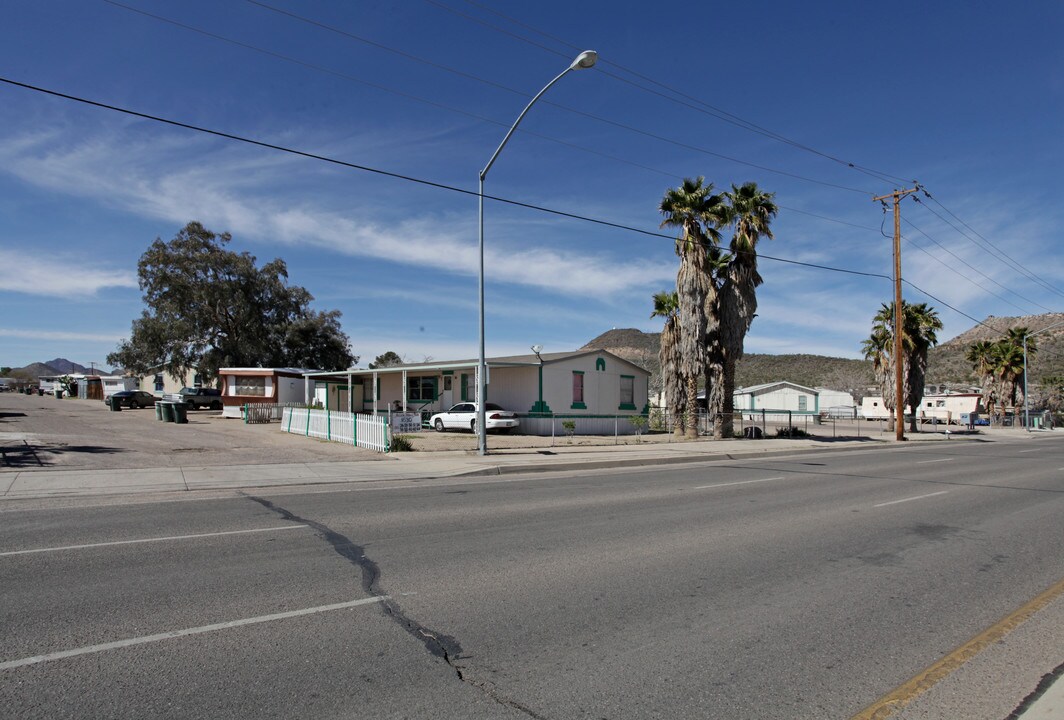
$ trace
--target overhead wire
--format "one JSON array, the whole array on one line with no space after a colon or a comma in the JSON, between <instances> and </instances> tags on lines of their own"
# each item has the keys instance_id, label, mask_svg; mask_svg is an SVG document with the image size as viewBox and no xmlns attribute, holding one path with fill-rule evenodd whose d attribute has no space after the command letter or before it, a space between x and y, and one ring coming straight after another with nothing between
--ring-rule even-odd
<instances>
[{"instance_id":1,"label":"overhead wire","mask_svg":"<svg viewBox=\"0 0 1064 720\"><path fill-rule=\"evenodd\" d=\"M709 108L708 114L724 121L854 169L881 180L888 181L909 182L904 178L861 166L791 139L764 128L739 116L735 115L615 62L605 58L604 62L645 81L665 89L678 96ZM966 228L985 242L984 248L998 255L1020 273L1049 290L1064 297L1063 293L1023 266L976 231L967 223L950 211L922 187L925 195ZM560 56L565 56L562 52L551 48L467 13L462 12L438 0L424 0L429 4L503 34ZM467 4L563 45L572 50L579 50L578 46L495 9L474 0L464 0ZM694 106L632 82L613 73L602 73L638 88L688 107ZM974 243L976 242L963 231L939 216L959 233ZM1035 306L1048 309L1038 303L1022 298ZM993 279L983 275L997 284Z\"/></svg>"},{"instance_id":2,"label":"overhead wire","mask_svg":"<svg viewBox=\"0 0 1064 720\"><path fill-rule=\"evenodd\" d=\"M831 161L882 181L907 183L908 179L871 169L840 158L765 128L753 122L668 85L604 57L603 62L644 81L672 93L673 97L634 82L615 73L603 72L608 76L649 93L712 116L732 125L769 138ZM438 0L424 0L429 4L531 45L560 56L565 54L520 35L453 8ZM550 34L511 16L473 0L465 0L466 3L565 46L571 50L581 50L579 46Z\"/></svg>"},{"instance_id":3,"label":"overhead wire","mask_svg":"<svg viewBox=\"0 0 1064 720\"><path fill-rule=\"evenodd\" d=\"M183 28L190 31L202 34L206 36L250 50L268 55L280 60L296 64L317 71L329 74L366 85L374 88L420 102L426 103L435 107L464 115L482 121L501 126L507 125L504 123L440 103L423 98L376 83L374 83L343 73L310 63L246 43L226 37L167 18L157 15L111 0L103 0L114 6ZM334 32L338 32L351 38L378 48L391 52L395 52L403 56L416 61L425 63L445 70L449 72L453 72L465 77L489 84L501 89L520 94L520 91L509 88L500 84L491 82L468 73L444 66L433 62L375 42L346 32L304 17L296 15L287 11L279 9L257 0L246 0L251 4L259 6L272 11L287 15L299 20ZM793 178L830 186L835 188L859 192L867 195L867 191L834 184L779 170L751 163L693 146L677 143L687 149L706 153L716 157L738 163L743 164L763 170L788 176ZM623 158L616 157L605 153L537 133L526 131L529 135L544 139L581 151L597 155L612 160L630 165L641 169L671 177L672 174L662 170L630 161ZM623 129L647 135L655 139L666 142L676 143L677 141L650 133L602 118L590 114L556 105L556 106L576 113L597 121L610 123ZM802 210L785 206L779 206L788 211L806 215L826 221L849 226L860 229L871 230L868 227ZM594 219L586 218L577 215L540 207L517 202L504 199L491 197L490 199L531 208L575 218L594 221ZM764 259L782 262L790 262L794 264L798 264L821 269L834 270L842 270L837 268L833 268L826 266L820 266L813 264L801 263L781 258L776 258L769 256L761 255ZM968 266L988 279L996 284L1003 289L1014 294L1028 302L1036 306L1048 310L1049 309L1010 290L993 279L969 265ZM652 234L664 237L672 237L656 233L648 233L637 228L601 221L604 224L646 234ZM992 294L1005 302L1022 311L1022 309L1001 296L988 290L984 287L980 286L969 278L965 278L982 289ZM970 231L975 232L970 226L947 209L936 200L934 201L958 221L964 224ZM916 229L941 248L955 257L956 255L928 236L921 229L917 228ZM823 156L838 162L845 162L838 159L810 148L802 148ZM427 0L427 1L440 7L454 12L452 9L434 0ZM534 45L558 54L562 55L564 54L557 51L551 50L545 46L534 43ZM925 250L914 244L914 247L920 249L934 259L938 260L935 256L929 253ZM315 156L319 159L330 161L333 160L322 156ZM737 116L733 116L739 121L743 123L747 122ZM363 167L357 168L371 171L376 171L374 169ZM522 40L527 41L526 39L511 33L508 33ZM862 274L878 277L881 275L864 273ZM1058 292L1055 288L1047 285L1048 289ZM181 125L193 129L204 130L204 129ZM781 141L787 142L789 141L781 136ZM887 177L896 177L883 175L880 179ZM33 89L40 89L30 86L24 86ZM928 197L934 200L930 195L925 191ZM503 17L507 17L500 13L496 13ZM442 185L436 184L440 187L448 187ZM483 22L477 19L471 18L479 22ZM302 153L310 157L313 155ZM509 18L512 22L518 22ZM648 81L656 82L648 78ZM672 89L662 85L671 91ZM237 136L231 136L234 140ZM985 238L981 238L985 241L989 243ZM163 120L159 118L150 118L154 119ZM475 6L478 4L470 2ZM239 139L246 140L244 137ZM765 131L767 134L771 131ZM285 149L287 152L291 149ZM950 223L952 227L956 228Z\"/></svg>"},{"instance_id":4,"label":"overhead wire","mask_svg":"<svg viewBox=\"0 0 1064 720\"><path fill-rule=\"evenodd\" d=\"M107 4L223 42L312 70L350 81L420 103L504 128L509 127L509 123L503 122L361 78L228 37L112 0L102 0ZM556 144L675 179L676 174L527 129L519 128L517 132L552 142ZM684 146L685 148L710 154L719 158L771 172L819 183L823 181L804 178L776 169L758 165L693 146ZM861 226L845 221L791 208L786 209L844 225ZM642 131L622 125L622 129L638 132ZM675 142L666 138L654 136L654 138L668 142ZM589 114L590 119L605 120Z\"/></svg>"},{"instance_id":5,"label":"overhead wire","mask_svg":"<svg viewBox=\"0 0 1064 720\"><path fill-rule=\"evenodd\" d=\"M423 98L358 78L278 53L251 45L157 15L111 0L103 0L114 6L144 15L207 36L318 71L330 74L443 109L465 115L472 118L501 126L506 124ZM839 189L868 194L868 191L827 182L745 161L684 143L604 118L546 101L546 103L600 122L604 122L627 131L638 133L659 141L678 145L683 148L765 171L801 180ZM517 94L524 94L517 90L485 79L382 44L300 15L273 6L259 0L245 0L249 3L260 7L344 36L383 50L395 53L408 59L425 64ZM899 176L894 176L858 166L813 148L808 147L772 132L706 103L714 112L714 116L718 117L722 114L729 116L719 118L728 122L765 135L859 170L879 179L890 179L901 180ZM578 150L668 176L667 172L588 148L537 133L527 133L533 136L548 140ZM431 4L542 49L563 56L561 52L531 41L521 36L449 7L437 0L425 0ZM1015 260L998 250L998 253L1011 262L1013 267L1030 279L1059 294L1064 294L1018 264ZM467 0L470 4L490 12L573 48L577 47L537 30L503 14L474 2ZM678 94L684 94L661 83L614 63L610 63L625 71L647 80ZM792 208L784 208L790 211L802 213L829 221L861 227L854 224ZM958 221L974 232L972 228L933 198L925 189L925 195L933 200ZM942 219L967 238L965 233L951 223ZM1039 307L1046 307L1024 298L1023 299ZM690 99L702 103L700 99L684 95ZM628 81L611 73L607 73L623 81ZM1019 294L1000 286L1021 298ZM994 249L990 242L978 235ZM656 91L647 90L659 95Z\"/></svg>"},{"instance_id":6,"label":"overhead wire","mask_svg":"<svg viewBox=\"0 0 1064 720\"><path fill-rule=\"evenodd\" d=\"M1031 305L1040 308L1049 312L1053 312L1053 310L1021 294L1010 289L969 263L951 250L940 243L919 227L906 218L903 218L903 222L915 230L928 240L975 273L996 285L1003 290L1012 294ZM1005 302L1022 311L1024 310L1010 301L980 285L970 278L960 273L954 268L940 259L928 252L927 254L941 264L959 275L978 287L994 295ZM923 250L920 246L910 241L913 247Z\"/></svg>"},{"instance_id":7,"label":"overhead wire","mask_svg":"<svg viewBox=\"0 0 1064 720\"><path fill-rule=\"evenodd\" d=\"M914 201L974 244L992 254L996 255L1007 265L1033 282L1058 295L1064 297L1064 293L1047 282L1008 255L980 234L972 230L979 240L975 239L959 228L952 222L944 217L917 197L913 196ZM970 230L969 226L946 209L925 190L924 193L926 197L934 202Z\"/></svg>"},{"instance_id":8,"label":"overhead wire","mask_svg":"<svg viewBox=\"0 0 1064 720\"><path fill-rule=\"evenodd\" d=\"M814 184L864 195L874 195L872 191L822 180L750 162L652 132L545 99L539 104L548 105L566 112L684 149L771 173ZM527 98L527 93L433 61L367 39L331 25L274 6L259 0L244 0L250 4L304 23L406 58L469 79ZM126 7L112 0L103 1L121 7Z\"/></svg>"},{"instance_id":9,"label":"overhead wire","mask_svg":"<svg viewBox=\"0 0 1064 720\"><path fill-rule=\"evenodd\" d=\"M325 156L235 134L191 124L65 93L0 76L0 82L13 86L59 98L171 126L335 165L464 195L483 198L492 201L629 232L676 241L673 236L599 218L595 218L511 199L487 194L438 182ZM788 264L859 276L891 279L886 275L799 261L767 255L757 254L758 258Z\"/></svg>"}]
</instances>

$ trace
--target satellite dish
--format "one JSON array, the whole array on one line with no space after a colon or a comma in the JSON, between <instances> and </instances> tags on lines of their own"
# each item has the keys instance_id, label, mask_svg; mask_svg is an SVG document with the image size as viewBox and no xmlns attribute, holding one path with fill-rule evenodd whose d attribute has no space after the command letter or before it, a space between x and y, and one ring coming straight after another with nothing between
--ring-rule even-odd
<instances>
[{"instance_id":1,"label":"satellite dish","mask_svg":"<svg viewBox=\"0 0 1064 720\"><path fill-rule=\"evenodd\" d=\"M531 347L532 351L537 355L543 350L543 346L539 344L536 344Z\"/></svg>"}]
</instances>

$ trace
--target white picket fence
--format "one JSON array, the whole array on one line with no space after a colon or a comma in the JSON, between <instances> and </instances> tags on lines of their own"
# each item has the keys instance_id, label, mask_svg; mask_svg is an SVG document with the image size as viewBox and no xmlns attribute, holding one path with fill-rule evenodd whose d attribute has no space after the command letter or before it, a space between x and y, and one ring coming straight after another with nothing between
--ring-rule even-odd
<instances>
[{"instance_id":1,"label":"white picket fence","mask_svg":"<svg viewBox=\"0 0 1064 720\"><path fill-rule=\"evenodd\" d=\"M387 453L390 447L390 434L386 417L313 409L285 407L281 420L281 431L334 442L338 442Z\"/></svg>"}]
</instances>

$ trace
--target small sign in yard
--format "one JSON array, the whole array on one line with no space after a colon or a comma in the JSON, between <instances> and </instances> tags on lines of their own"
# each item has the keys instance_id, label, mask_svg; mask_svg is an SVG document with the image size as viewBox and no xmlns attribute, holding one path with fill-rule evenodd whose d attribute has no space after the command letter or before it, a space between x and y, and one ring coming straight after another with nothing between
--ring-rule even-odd
<instances>
[{"instance_id":1,"label":"small sign in yard","mask_svg":"<svg viewBox=\"0 0 1064 720\"><path fill-rule=\"evenodd\" d=\"M393 434L420 432L422 428L420 413L411 412L401 413L392 413L390 423Z\"/></svg>"}]
</instances>

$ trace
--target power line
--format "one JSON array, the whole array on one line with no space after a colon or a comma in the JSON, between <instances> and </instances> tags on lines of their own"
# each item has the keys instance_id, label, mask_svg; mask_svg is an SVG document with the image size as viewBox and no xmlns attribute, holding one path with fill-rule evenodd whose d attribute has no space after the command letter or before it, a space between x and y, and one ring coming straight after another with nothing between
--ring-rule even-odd
<instances>
[{"instance_id":1,"label":"power line","mask_svg":"<svg viewBox=\"0 0 1064 720\"><path fill-rule=\"evenodd\" d=\"M902 220L945 252L967 267L973 272L978 274L1007 292L1011 293L1017 297L1034 306L1052 313L1051 309L1010 289L972 265L955 253L941 244L916 225L907 219ZM952 267L914 243L910 242L913 246L923 251L941 264L970 282L1023 312L1023 309L1001 296L987 289L970 278L958 272Z\"/></svg>"},{"instance_id":2,"label":"power line","mask_svg":"<svg viewBox=\"0 0 1064 720\"><path fill-rule=\"evenodd\" d=\"M541 103L572 114L684 149L771 173L827 187L865 195L873 195L870 190L825 181L743 160L616 121L544 99ZM390 47L307 17L270 5L259 0L244 0L252 5L371 46L429 66L527 98L527 93L433 61ZM114 5L122 6L112 0L104 0Z\"/></svg>"},{"instance_id":3,"label":"power line","mask_svg":"<svg viewBox=\"0 0 1064 720\"><path fill-rule=\"evenodd\" d=\"M903 178L852 163L769 130L747 120L617 63L604 58L604 62L680 97L708 108L707 113L726 122L822 157L864 173L879 180L908 182ZM991 251L996 253L1023 275L1050 291L1064 297L1062 292L1022 265L988 240L924 190L925 195L966 228L986 243ZM476 17L450 7L439 0L424 0L430 4L493 30L560 56L563 53ZM470 5L569 48L578 49L575 45L511 16L473 0L464 0ZM650 93L696 110L702 109L638 84L612 73L600 71L609 76ZM962 230L939 216L944 221L964 236L969 237ZM1031 302L1038 307L1045 307Z\"/></svg>"},{"instance_id":4,"label":"power line","mask_svg":"<svg viewBox=\"0 0 1064 720\"><path fill-rule=\"evenodd\" d=\"M980 239L977 240L926 204L914 198L920 205L974 244L995 255L1015 270L1042 287L1064 298L1064 293L1057 289L1015 260L979 233L973 230L970 226L947 209L925 190L925 196L973 233Z\"/></svg>"},{"instance_id":5,"label":"power line","mask_svg":"<svg viewBox=\"0 0 1064 720\"><path fill-rule=\"evenodd\" d=\"M909 180L872 169L842 159L775 132L638 72L607 59L602 59L605 63L613 66L624 72L672 93L673 97L635 82L614 73L600 71L607 76L680 105L711 116L740 128L772 139L855 170L881 181L892 182L909 182ZM438 0L424 0L428 3L458 16L556 55L564 56L564 53L535 42L525 37L448 6ZM570 49L579 50L577 46L494 9L472 0L465 0L471 5L563 45Z\"/></svg>"},{"instance_id":6,"label":"power line","mask_svg":"<svg viewBox=\"0 0 1064 720\"><path fill-rule=\"evenodd\" d=\"M0 82L10 85L75 102L167 125L310 159L465 195L479 197L479 192L441 183L295 149L226 132L194 125L48 89L0 76ZM484 194L483 198L505 204L648 236L662 238L675 242L673 236L602 219L590 217L502 197ZM766 260L858 276L890 279L884 275L798 261L766 255L756 255Z\"/></svg>"}]
</instances>

